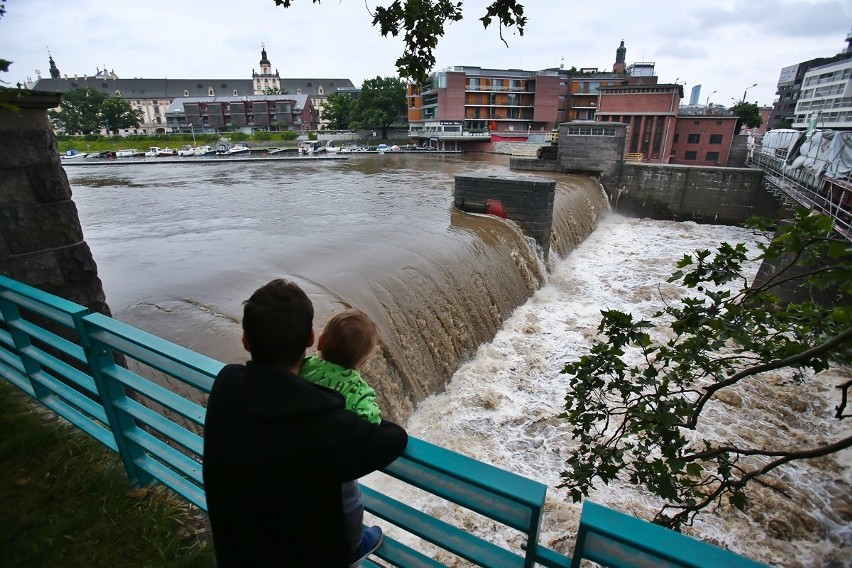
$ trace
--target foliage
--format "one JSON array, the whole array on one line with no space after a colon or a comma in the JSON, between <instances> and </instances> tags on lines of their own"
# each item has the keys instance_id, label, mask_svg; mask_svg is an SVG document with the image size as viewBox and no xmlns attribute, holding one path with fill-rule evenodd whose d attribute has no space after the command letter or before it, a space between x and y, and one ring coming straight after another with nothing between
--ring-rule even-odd
<instances>
[{"instance_id":1,"label":"foliage","mask_svg":"<svg viewBox=\"0 0 852 568\"><path fill-rule=\"evenodd\" d=\"M0 476L4 481L0 486L0 557L4 566L143 566L200 567L213 565L213 553L200 512L161 486L132 491L118 455L30 402L28 397L0 378Z\"/></svg>"},{"instance_id":2,"label":"foliage","mask_svg":"<svg viewBox=\"0 0 852 568\"><path fill-rule=\"evenodd\" d=\"M434 54L439 38L443 36L446 23L459 21L463 18L461 1L447 0L394 0L388 7L375 7L375 12L370 14L373 18L372 25L378 26L382 36L398 36L402 31L404 38L404 51L401 57L397 59L396 64L401 77L410 79L417 83L423 83L435 64ZM523 36L526 22L523 5L516 0L493 0L486 8L485 16L479 18L486 30L496 19L501 41L506 44L503 34L504 28L516 28L518 35ZM289 8L293 0L274 0L276 5ZM311 0L317 4L321 0Z\"/></svg>"},{"instance_id":3,"label":"foliage","mask_svg":"<svg viewBox=\"0 0 852 568\"><path fill-rule=\"evenodd\" d=\"M402 80L392 77L383 78L378 76L374 79L368 79L363 82L359 96L355 102L355 110L353 119L350 123L350 128L357 129L381 129L383 139L387 138L387 128L396 122L406 111L406 87Z\"/></svg>"},{"instance_id":4,"label":"foliage","mask_svg":"<svg viewBox=\"0 0 852 568\"><path fill-rule=\"evenodd\" d=\"M100 109L100 113L104 126L108 131L118 133L120 129L135 128L140 126L141 110L134 110L128 101L119 97L109 97L103 103Z\"/></svg>"},{"instance_id":5,"label":"foliage","mask_svg":"<svg viewBox=\"0 0 852 568\"><path fill-rule=\"evenodd\" d=\"M263 90L262 94L266 95L283 94L289 94L288 91L282 91L280 88L268 86L263 89Z\"/></svg>"},{"instance_id":6,"label":"foliage","mask_svg":"<svg viewBox=\"0 0 852 568\"><path fill-rule=\"evenodd\" d=\"M349 93L333 93L328 96L322 110L322 118L329 122L328 128L335 130L345 130L349 129L355 112L355 101Z\"/></svg>"},{"instance_id":7,"label":"foliage","mask_svg":"<svg viewBox=\"0 0 852 568\"><path fill-rule=\"evenodd\" d=\"M581 359L565 365L563 372L572 376L563 416L575 427L572 435L580 445L562 473L562 484L576 501L587 495L598 480L606 484L619 477L646 488L664 501L654 521L676 529L691 522L702 509L727 503L744 511L749 499L745 490L750 483L763 484L766 474L791 461L827 455L852 446L852 437L791 447L752 447L746 442L713 443L695 431L709 402L719 400L723 391L741 383L761 380L761 373L787 369L802 386L819 371L852 362L852 248L846 240L833 235L830 218L799 210L792 224L780 228L771 242L762 244L760 258L781 264L773 276L749 288L742 275L742 265L747 259L745 246L722 243L714 255L705 250L684 256L671 280L699 293L655 313L655 321L634 321L632 315L614 310L604 311L598 331L602 336ZM810 299L783 305L779 289L798 284L808 291L834 294L832 301L822 304ZM852 416L843 412L851 381L839 386L843 396L835 417ZM751 221L751 227L768 229L766 222Z\"/></svg>"},{"instance_id":8,"label":"foliage","mask_svg":"<svg viewBox=\"0 0 852 568\"><path fill-rule=\"evenodd\" d=\"M735 132L739 133L743 124L750 128L758 127L762 125L763 119L760 114L758 104L742 101L730 108L732 113L738 117Z\"/></svg>"},{"instance_id":9,"label":"foliage","mask_svg":"<svg viewBox=\"0 0 852 568\"><path fill-rule=\"evenodd\" d=\"M60 110L52 110L48 113L55 126L69 134L91 134L109 126L110 132L123 128L139 127L139 114L133 110L129 102L119 97L112 97L90 88L77 88L62 93Z\"/></svg>"}]
</instances>

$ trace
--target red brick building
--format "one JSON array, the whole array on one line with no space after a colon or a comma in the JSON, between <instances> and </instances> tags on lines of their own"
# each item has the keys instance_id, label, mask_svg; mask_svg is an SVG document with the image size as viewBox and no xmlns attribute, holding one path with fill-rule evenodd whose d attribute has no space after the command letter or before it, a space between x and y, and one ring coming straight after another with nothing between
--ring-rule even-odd
<instances>
[{"instance_id":1,"label":"red brick building","mask_svg":"<svg viewBox=\"0 0 852 568\"><path fill-rule=\"evenodd\" d=\"M626 154L642 154L642 161L650 162L667 163L672 150L680 101L683 97L682 85L676 84L653 84L651 85L631 85L612 87L601 87L599 96L597 112L595 118L597 122L620 122L628 125Z\"/></svg>"},{"instance_id":2,"label":"red brick building","mask_svg":"<svg viewBox=\"0 0 852 568\"><path fill-rule=\"evenodd\" d=\"M668 163L701 166L727 166L732 141L735 134L737 116L710 116L701 115L678 117L670 157Z\"/></svg>"}]
</instances>

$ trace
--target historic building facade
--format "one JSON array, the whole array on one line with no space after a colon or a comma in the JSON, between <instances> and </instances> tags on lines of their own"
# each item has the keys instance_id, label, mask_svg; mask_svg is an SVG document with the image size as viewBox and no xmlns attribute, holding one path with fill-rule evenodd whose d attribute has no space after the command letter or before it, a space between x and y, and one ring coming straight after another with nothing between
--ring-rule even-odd
<instances>
[{"instance_id":1,"label":"historic building facade","mask_svg":"<svg viewBox=\"0 0 852 568\"><path fill-rule=\"evenodd\" d=\"M274 72L263 45L260 62L260 73L252 72L252 79L121 79L112 70L98 69L94 75L61 75L50 55L51 78L39 78L32 87L35 91L62 92L77 88L90 88L108 95L124 98L140 115L140 127L121 130L121 135L166 133L173 132L175 127L180 124L174 113L167 113L175 99L215 99L220 103L229 97L251 97L268 90L288 94L291 108L299 108L299 114L309 113L314 118L306 123L313 124L315 129L321 126L320 114L322 105L329 95L340 90L347 92L358 91L349 79L323 78L281 79L278 70ZM211 132L236 128L229 123L221 127L209 127ZM301 102L304 97L310 98L310 105ZM305 121L308 117L302 116L302 122L307 130ZM288 123L288 128L294 128L295 118L293 123ZM254 128L248 125L239 128ZM258 125L257 128L270 128Z\"/></svg>"}]
</instances>

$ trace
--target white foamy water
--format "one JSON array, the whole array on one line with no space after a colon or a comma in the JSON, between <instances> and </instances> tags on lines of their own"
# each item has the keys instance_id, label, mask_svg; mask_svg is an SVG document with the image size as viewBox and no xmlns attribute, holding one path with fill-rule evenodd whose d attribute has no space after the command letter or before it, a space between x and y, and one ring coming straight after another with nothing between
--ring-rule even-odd
<instances>
[{"instance_id":1,"label":"white foamy water","mask_svg":"<svg viewBox=\"0 0 852 568\"><path fill-rule=\"evenodd\" d=\"M755 236L740 228L622 218L614 215L606 218L597 230L566 259L557 261L546 285L507 320L491 343L481 346L473 359L459 367L444 393L423 400L407 424L409 433L416 436L549 485L542 537L544 545L571 555L582 505L573 503L565 490L557 488L567 457L575 448L567 422L556 417L563 409L569 378L561 373L564 364L586 353L596 335L602 308L631 312L635 318L652 318L665 300L677 298L682 292L666 282L682 255L704 247L713 250L721 241L755 243ZM850 489L852 450L838 455L789 465L777 470L773 484L790 496L759 488L749 490L751 501L746 515L728 506L717 512L704 512L687 532L768 564L783 566L849 566L852 508ZM832 418L839 392L835 387L846 377L839 371L811 379L804 385L780 384L785 376L761 376L711 406L700 428L701 434L715 440L747 441L756 446L809 447L822 440L848 436L850 427ZM404 500L437 517L452 517L465 528L514 549L519 545L518 536L475 515L454 509L433 497L405 490ZM651 519L661 502L649 493L620 481L591 492L591 500L641 518ZM365 480L366 484L398 496L401 490L394 481L377 474ZM410 542L409 536L396 533L397 538ZM751 278L759 266L749 267Z\"/></svg>"}]
</instances>

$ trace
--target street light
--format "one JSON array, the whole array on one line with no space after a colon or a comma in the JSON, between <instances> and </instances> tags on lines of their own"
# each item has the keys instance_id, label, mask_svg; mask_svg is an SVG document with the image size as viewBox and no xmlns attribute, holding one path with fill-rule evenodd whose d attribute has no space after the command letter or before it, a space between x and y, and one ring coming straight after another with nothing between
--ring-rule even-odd
<instances>
[{"instance_id":1,"label":"street light","mask_svg":"<svg viewBox=\"0 0 852 568\"><path fill-rule=\"evenodd\" d=\"M744 90L743 96L741 102L745 103L746 94L749 89L758 85L757 83L754 84L748 87Z\"/></svg>"},{"instance_id":2,"label":"street light","mask_svg":"<svg viewBox=\"0 0 852 568\"><path fill-rule=\"evenodd\" d=\"M705 106L706 109L709 105L709 100L711 96L717 92L718 91L714 91L708 95L707 100Z\"/></svg>"}]
</instances>

